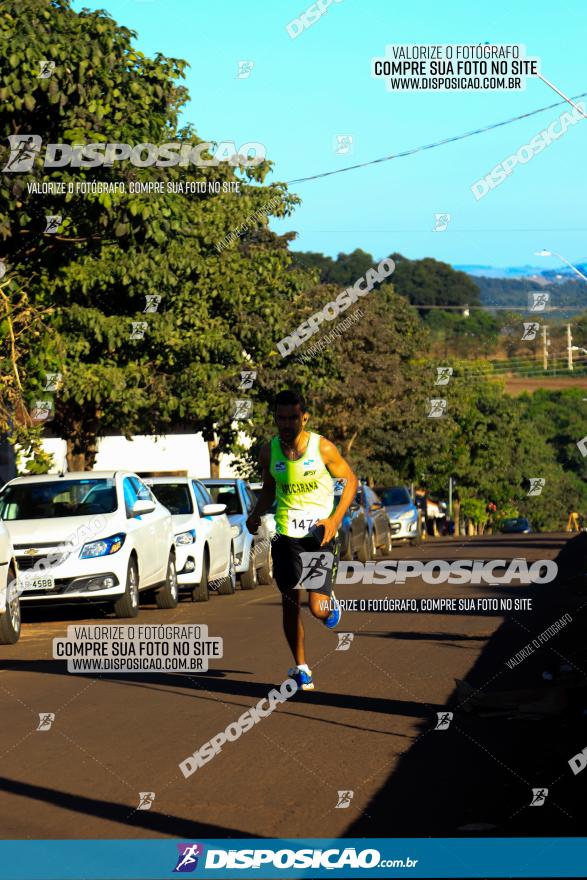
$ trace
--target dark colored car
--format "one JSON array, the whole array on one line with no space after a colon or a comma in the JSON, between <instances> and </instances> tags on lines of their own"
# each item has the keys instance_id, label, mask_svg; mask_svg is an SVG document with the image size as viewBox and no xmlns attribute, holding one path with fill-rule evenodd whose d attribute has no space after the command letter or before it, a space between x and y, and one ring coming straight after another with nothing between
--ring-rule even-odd
<instances>
[{"instance_id":1,"label":"dark colored car","mask_svg":"<svg viewBox=\"0 0 587 880\"><path fill-rule=\"evenodd\" d=\"M351 552L355 553L360 562L365 562L376 557L378 552L383 556L387 556L391 551L391 528L384 505L376 492L364 483L360 483L355 498L348 511L350 518L351 544ZM347 555L340 558L349 559L353 557Z\"/></svg>"},{"instance_id":2,"label":"dark colored car","mask_svg":"<svg viewBox=\"0 0 587 880\"><path fill-rule=\"evenodd\" d=\"M365 511L367 516L367 528L369 532L369 558L374 560L378 552L383 556L388 556L391 552L391 527L385 506L377 493L362 482L356 496Z\"/></svg>"},{"instance_id":3,"label":"dark colored car","mask_svg":"<svg viewBox=\"0 0 587 880\"><path fill-rule=\"evenodd\" d=\"M500 531L503 533L522 533L527 534L533 532L533 528L527 518L517 517L519 518L508 518L502 521L500 525Z\"/></svg>"},{"instance_id":4,"label":"dark colored car","mask_svg":"<svg viewBox=\"0 0 587 880\"><path fill-rule=\"evenodd\" d=\"M339 528L339 538L341 542L341 549L340 558L349 561L356 557L361 559L368 551L368 533L365 513L357 503L353 502L347 510ZM334 502L336 507L341 497L344 486L344 481L334 480Z\"/></svg>"}]
</instances>

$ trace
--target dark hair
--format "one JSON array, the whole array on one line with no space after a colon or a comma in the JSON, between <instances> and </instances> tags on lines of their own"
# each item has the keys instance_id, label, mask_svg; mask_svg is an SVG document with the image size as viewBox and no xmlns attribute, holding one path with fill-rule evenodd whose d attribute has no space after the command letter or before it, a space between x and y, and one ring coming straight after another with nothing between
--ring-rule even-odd
<instances>
[{"instance_id":1,"label":"dark hair","mask_svg":"<svg viewBox=\"0 0 587 880\"><path fill-rule=\"evenodd\" d=\"M279 391L274 400L274 412L278 406L292 406L299 405L302 412L307 412L305 398L301 392L296 391L289 389Z\"/></svg>"}]
</instances>

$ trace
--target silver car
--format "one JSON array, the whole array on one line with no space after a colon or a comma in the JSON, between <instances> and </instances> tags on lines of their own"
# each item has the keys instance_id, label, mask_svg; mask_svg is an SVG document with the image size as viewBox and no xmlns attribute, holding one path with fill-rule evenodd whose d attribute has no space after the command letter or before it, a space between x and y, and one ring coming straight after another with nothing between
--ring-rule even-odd
<instances>
[{"instance_id":1,"label":"silver car","mask_svg":"<svg viewBox=\"0 0 587 880\"><path fill-rule=\"evenodd\" d=\"M420 543L422 531L420 515L419 511L411 497L408 489L404 486L397 486L388 488L380 488L376 490L384 506L389 519L394 543L400 541L408 541L412 544Z\"/></svg>"},{"instance_id":2,"label":"silver car","mask_svg":"<svg viewBox=\"0 0 587 880\"><path fill-rule=\"evenodd\" d=\"M265 584L271 583L273 575L271 551L271 538L266 524L262 521L256 535L251 535L246 526L246 521L257 502L256 497L246 480L238 478L210 478L201 480L212 497L215 504L226 504L226 514L231 524L236 572L239 578L242 589L254 589L258 583Z\"/></svg>"}]
</instances>

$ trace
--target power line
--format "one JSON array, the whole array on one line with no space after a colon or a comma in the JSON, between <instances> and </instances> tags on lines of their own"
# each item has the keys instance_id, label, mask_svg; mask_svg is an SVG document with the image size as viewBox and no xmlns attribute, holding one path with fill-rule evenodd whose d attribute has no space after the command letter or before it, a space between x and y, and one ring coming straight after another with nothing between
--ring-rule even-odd
<instances>
[{"instance_id":1,"label":"power line","mask_svg":"<svg viewBox=\"0 0 587 880\"><path fill-rule=\"evenodd\" d=\"M288 185L300 183L318 179L373 165L414 154L422 151L432 149L445 144L454 142L474 136L512 123L535 115L565 104L569 101L564 100L530 112L516 116L501 122L492 124L457 136L443 139L439 141L377 159L335 170L295 179L288 181ZM573 100L586 96L587 92L573 96Z\"/></svg>"}]
</instances>

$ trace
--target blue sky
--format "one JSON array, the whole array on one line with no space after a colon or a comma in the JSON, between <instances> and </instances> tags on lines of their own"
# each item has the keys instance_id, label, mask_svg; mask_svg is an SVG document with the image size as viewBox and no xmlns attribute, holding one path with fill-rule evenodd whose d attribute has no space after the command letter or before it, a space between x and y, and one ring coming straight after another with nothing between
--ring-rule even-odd
<instances>
[{"instance_id":1,"label":"blue sky","mask_svg":"<svg viewBox=\"0 0 587 880\"><path fill-rule=\"evenodd\" d=\"M285 181L370 160L450 137L554 103L558 97L539 79L528 79L524 92L387 92L383 81L371 79L371 58L384 55L386 44L522 43L530 56L539 56L543 75L569 96L587 91L585 44L587 5L583 0L492 0L488 2L420 0L410 3L381 0L341 0L294 40L289 37L285 25L311 5L303 0L278 0L259 4L194 0L74 0L74 8L105 8L117 21L138 32L137 46L149 55L158 52L190 61L187 83L192 98L185 116L206 140L263 143L275 165L274 180ZM371 167L291 186L304 200L293 217L271 225L276 231L297 230L295 249L321 251L330 255L360 247L379 257L397 251L412 259L430 256L455 264L560 266L556 258L536 258L533 252L545 248L575 263L587 259L586 182L584 158L587 145L587 120L583 120L527 164L517 166L510 178L477 202L469 187L559 116L563 107L463 141ZM353 135L353 155L337 156L333 145L338 134ZM446 232L432 233L435 213L450 212L451 221ZM255 62L249 79L237 79L237 61Z\"/></svg>"}]
</instances>

